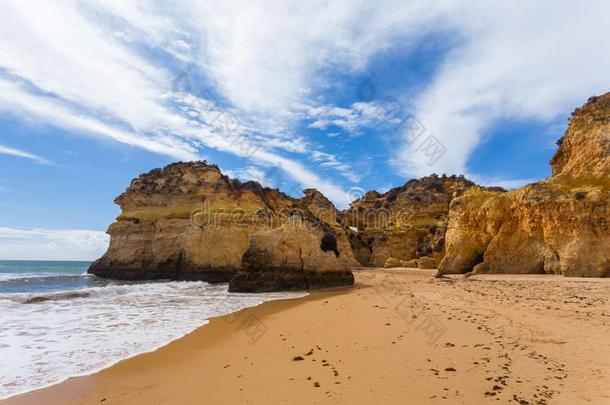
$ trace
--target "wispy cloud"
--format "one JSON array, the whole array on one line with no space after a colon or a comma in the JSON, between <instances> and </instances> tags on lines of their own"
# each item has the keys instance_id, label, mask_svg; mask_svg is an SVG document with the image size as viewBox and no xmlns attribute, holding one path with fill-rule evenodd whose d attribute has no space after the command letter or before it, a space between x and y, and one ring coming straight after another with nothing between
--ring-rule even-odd
<instances>
[{"instance_id":1,"label":"wispy cloud","mask_svg":"<svg viewBox=\"0 0 610 405\"><path fill-rule=\"evenodd\" d=\"M59 229L24 229L5 227L0 227L0 259L7 259L22 260L26 259L35 260L92 260L98 258L106 251L109 241L109 236L103 232L87 230Z\"/></svg>"},{"instance_id":2,"label":"wispy cloud","mask_svg":"<svg viewBox=\"0 0 610 405\"><path fill-rule=\"evenodd\" d=\"M53 165L54 163L46 159L36 155L19 149L7 147L7 146L0 145L0 154L10 155L11 156L28 159L40 164L49 165ZM0 189L1 191L1 186Z\"/></svg>"},{"instance_id":3,"label":"wispy cloud","mask_svg":"<svg viewBox=\"0 0 610 405\"><path fill-rule=\"evenodd\" d=\"M0 109L24 117L34 117L49 125L55 125L72 130L83 135L99 136L161 154L184 160L198 160L198 155L195 148L183 140L161 134L152 135L140 134L101 121L91 116L80 114L67 106L62 101L43 96L30 93L21 86L9 82L0 78Z\"/></svg>"},{"instance_id":4,"label":"wispy cloud","mask_svg":"<svg viewBox=\"0 0 610 405\"><path fill-rule=\"evenodd\" d=\"M236 155L266 165L280 165L287 174L306 187L310 181L319 177L302 164L284 154L308 152L307 142L291 133L292 126L284 125L291 113L285 109L265 110L274 117L266 117L258 107L243 99L244 94L251 93L248 88L241 89L238 94L232 91L236 75L231 74L220 85L216 80L223 76L218 69L204 64L205 54L218 54L216 39L232 32L224 30L235 25L223 19L232 17L231 10L218 10L210 22L210 16L192 12L193 5L180 4L167 14L164 5L116 2L43 4L9 1L0 6L0 66L6 74L0 73L0 109L36 122L60 126L79 134L103 137L182 160L200 159L202 149L211 148ZM192 80L198 75L205 85L209 84L222 103L201 96L194 90L179 98L172 83L178 73L166 59L153 55L159 52L170 54L179 62L195 62ZM214 104L238 119L243 136L235 144L233 129L213 127L219 111ZM343 195L341 187L327 180L320 185L334 195ZM209 38L203 38L202 21L206 30L212 30ZM242 70L236 74L253 79L253 75ZM272 96L275 106L281 97L276 94ZM237 67L234 61L224 67L229 69ZM253 148L241 148L243 143L253 144ZM213 7L202 3L197 9ZM251 69L261 68L251 64Z\"/></svg>"},{"instance_id":5,"label":"wispy cloud","mask_svg":"<svg viewBox=\"0 0 610 405\"><path fill-rule=\"evenodd\" d=\"M236 178L242 181L249 181L251 180L256 181L265 187L280 187L280 185L275 182L273 176L270 176L270 171L267 171L260 167L250 165L245 167L231 170L224 170L224 174L225 174L233 178Z\"/></svg>"},{"instance_id":6,"label":"wispy cloud","mask_svg":"<svg viewBox=\"0 0 610 405\"><path fill-rule=\"evenodd\" d=\"M357 182L361 180L361 176L354 170L350 164L342 162L334 155L318 151L312 151L311 156L312 161L318 163L320 167L327 168L331 168L339 171L342 175L348 179L353 182Z\"/></svg>"},{"instance_id":7,"label":"wispy cloud","mask_svg":"<svg viewBox=\"0 0 610 405\"><path fill-rule=\"evenodd\" d=\"M549 120L567 111L592 94L606 89L610 55L601 51L610 38L606 26L607 2L593 1L577 8L567 1L511 2L502 5L460 1L384 1L373 4L365 0L344 1L280 2L271 7L252 1L217 2L213 1L142 2L117 0L46 2L7 0L0 5L0 110L37 122L60 126L78 134L101 137L182 160L197 160L208 148L232 154L254 167L277 167L303 187L317 187L340 206L346 203L341 179L325 174L330 170L352 182L358 177L340 154L300 133L303 126L356 135L362 128L379 125L379 109L372 103L348 101L344 108L331 105L321 96L333 81L328 72L364 73L374 55L398 49L404 55L424 37L433 41L451 34L456 43L428 85L413 99L403 100L432 134L446 146L447 153L433 165L411 145L398 141L386 153L396 164L397 171L405 176L465 172L466 163L488 128L500 118L528 118ZM242 136L236 141L234 127L214 126L220 110L237 119ZM177 93L174 78L188 68L189 90Z\"/></svg>"},{"instance_id":8,"label":"wispy cloud","mask_svg":"<svg viewBox=\"0 0 610 405\"><path fill-rule=\"evenodd\" d=\"M392 116L391 111L387 110L390 106L378 101L373 102L355 102L348 108L344 108L331 105L324 105L308 108L304 114L306 119L312 120L308 127L325 130L332 126L340 128L348 133L352 135L358 135L363 129L375 126L378 127L382 125L388 126L398 124L400 118Z\"/></svg>"},{"instance_id":9,"label":"wispy cloud","mask_svg":"<svg viewBox=\"0 0 610 405\"><path fill-rule=\"evenodd\" d=\"M425 175L432 172L465 173L469 157L489 129L500 120L525 119L549 122L561 115L565 115L592 95L609 91L607 73L610 69L610 54L602 51L610 39L610 31L607 27L607 17L610 12L610 2L592 1L581 7L574 8L570 1L516 1L503 3L462 2L458 11L449 7L443 15L444 22L461 41L449 54L431 83L414 101L415 115L447 149L446 154L433 165L428 165L426 155L417 152L417 145L405 144L395 160L397 169L406 175Z\"/></svg>"},{"instance_id":10,"label":"wispy cloud","mask_svg":"<svg viewBox=\"0 0 610 405\"><path fill-rule=\"evenodd\" d=\"M512 190L523 186L530 183L534 182L536 179L529 178L525 179L509 179L498 177L493 177L474 175L469 178L476 183L485 186L498 186L508 190Z\"/></svg>"}]
</instances>

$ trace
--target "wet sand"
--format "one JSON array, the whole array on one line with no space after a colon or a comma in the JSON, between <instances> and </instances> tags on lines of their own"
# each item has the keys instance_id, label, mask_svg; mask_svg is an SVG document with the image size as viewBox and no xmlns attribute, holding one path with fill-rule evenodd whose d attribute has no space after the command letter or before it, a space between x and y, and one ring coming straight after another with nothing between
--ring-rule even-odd
<instances>
[{"instance_id":1,"label":"wet sand","mask_svg":"<svg viewBox=\"0 0 610 405\"><path fill-rule=\"evenodd\" d=\"M610 279L581 279L556 276L515 276L511 275L433 278L434 271L395 269L356 270L356 287L315 292L302 299L271 302L227 316L213 319L209 324L154 352L134 357L90 376L74 378L58 385L0 402L10 404L171 404L196 403L225 404L396 404L417 403L462 404L509 403L532 404L610 404Z\"/></svg>"}]
</instances>

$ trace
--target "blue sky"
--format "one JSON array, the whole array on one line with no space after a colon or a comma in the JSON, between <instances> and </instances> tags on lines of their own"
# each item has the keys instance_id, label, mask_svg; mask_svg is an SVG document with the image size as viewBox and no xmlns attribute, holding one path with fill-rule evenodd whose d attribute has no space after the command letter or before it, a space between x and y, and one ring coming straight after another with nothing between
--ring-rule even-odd
<instances>
[{"instance_id":1,"label":"blue sky","mask_svg":"<svg viewBox=\"0 0 610 405\"><path fill-rule=\"evenodd\" d=\"M610 5L601 1L577 5L567 1L513 2L509 4L453 1L394 1L280 2L270 5L260 2L178 2L170 8L157 1L28 2L7 0L0 7L0 259L94 259L106 249L107 237L103 232L119 212L113 201L136 175L177 160L208 159L230 176L256 180L298 196L303 188L316 187L342 208L363 190L386 190L413 178L435 173L463 174L482 184L514 187L551 175L548 163L572 110L592 95L608 91L609 53L603 52L610 38Z\"/></svg>"}]
</instances>

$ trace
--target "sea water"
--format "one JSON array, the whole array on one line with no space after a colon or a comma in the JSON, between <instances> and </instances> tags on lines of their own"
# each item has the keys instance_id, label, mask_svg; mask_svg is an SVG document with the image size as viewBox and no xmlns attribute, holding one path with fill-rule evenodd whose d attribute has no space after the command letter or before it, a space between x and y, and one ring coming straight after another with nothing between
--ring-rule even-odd
<instances>
[{"instance_id":1,"label":"sea water","mask_svg":"<svg viewBox=\"0 0 610 405\"><path fill-rule=\"evenodd\" d=\"M122 282L106 280L85 274L90 262L28 261L0 261L0 399L58 383L70 377L88 374L107 367L123 359L158 348L207 323L210 317L223 315L270 300L301 297L303 293L244 294L228 293L226 284L210 284L203 282Z\"/></svg>"}]
</instances>

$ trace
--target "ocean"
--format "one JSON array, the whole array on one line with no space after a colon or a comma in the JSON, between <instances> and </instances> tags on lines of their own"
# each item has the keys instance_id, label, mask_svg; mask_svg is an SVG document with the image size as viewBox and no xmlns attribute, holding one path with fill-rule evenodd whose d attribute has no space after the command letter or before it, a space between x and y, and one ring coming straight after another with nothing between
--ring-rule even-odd
<instances>
[{"instance_id":1,"label":"ocean","mask_svg":"<svg viewBox=\"0 0 610 405\"><path fill-rule=\"evenodd\" d=\"M227 293L227 284L210 284L203 282L122 282L106 280L85 274L90 262L58 261L0 261L0 369L0 399L58 383L70 377L89 374L110 366L123 359L154 350L182 336L207 323L210 317L223 315L270 300L303 297L306 293L284 293L250 294ZM257 334L265 333L265 325L259 325Z\"/></svg>"}]
</instances>

